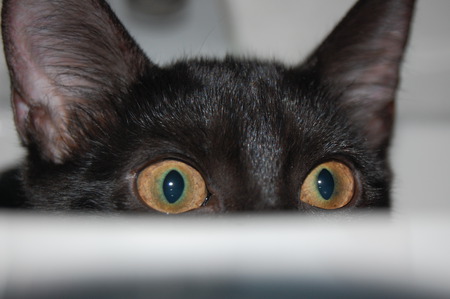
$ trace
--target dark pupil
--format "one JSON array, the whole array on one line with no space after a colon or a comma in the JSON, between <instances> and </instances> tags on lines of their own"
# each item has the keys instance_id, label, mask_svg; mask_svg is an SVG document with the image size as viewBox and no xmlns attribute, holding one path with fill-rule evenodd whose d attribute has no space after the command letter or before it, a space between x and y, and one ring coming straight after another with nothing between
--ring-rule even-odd
<instances>
[{"instance_id":1,"label":"dark pupil","mask_svg":"<svg viewBox=\"0 0 450 299\"><path fill-rule=\"evenodd\" d=\"M183 193L185 185L183 177L181 176L179 172L175 170L171 170L166 176L163 183L163 191L164 195L168 202L172 204L178 201Z\"/></svg>"},{"instance_id":2,"label":"dark pupil","mask_svg":"<svg viewBox=\"0 0 450 299\"><path fill-rule=\"evenodd\" d=\"M333 194L335 186L335 183L332 174L326 169L322 169L318 176L317 185L319 191L321 195L325 200L329 200Z\"/></svg>"}]
</instances>

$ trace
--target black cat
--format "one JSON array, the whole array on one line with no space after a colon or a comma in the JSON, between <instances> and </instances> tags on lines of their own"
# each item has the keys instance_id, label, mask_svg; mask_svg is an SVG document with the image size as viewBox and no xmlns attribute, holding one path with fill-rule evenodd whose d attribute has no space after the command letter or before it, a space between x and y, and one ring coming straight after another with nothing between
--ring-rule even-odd
<instances>
[{"instance_id":1,"label":"black cat","mask_svg":"<svg viewBox=\"0 0 450 299\"><path fill-rule=\"evenodd\" d=\"M4 0L2 22L4 48L12 84L12 102L16 126L22 142L28 148L28 156L20 168L3 175L1 196L4 206L57 210L117 211L122 210L174 213L190 211L200 213L259 210L295 210L312 212L337 209L346 212L358 207L389 207L391 174L387 158L394 117L394 100L399 79L399 70L408 36L414 4L413 0L359 1L318 48L301 65L289 67L276 63L227 57L222 60L183 60L161 68L148 59L103 0L16 0Z\"/></svg>"}]
</instances>

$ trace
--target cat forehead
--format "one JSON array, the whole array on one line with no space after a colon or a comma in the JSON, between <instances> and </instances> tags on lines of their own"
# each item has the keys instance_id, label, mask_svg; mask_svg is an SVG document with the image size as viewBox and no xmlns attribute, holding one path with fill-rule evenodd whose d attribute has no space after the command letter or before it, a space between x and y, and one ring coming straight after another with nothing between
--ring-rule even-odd
<instances>
[{"instance_id":1,"label":"cat forehead","mask_svg":"<svg viewBox=\"0 0 450 299\"><path fill-rule=\"evenodd\" d=\"M162 70L160 76L152 76L154 82L142 84L144 92L133 98L138 102L136 111L132 111L133 121L139 123L146 122L146 130L150 136L156 135L160 138L169 140L179 145L205 143L222 146L226 142L228 146L235 144L241 150L243 144L272 144L279 147L285 140L298 142L322 130L327 134L341 130L347 123L345 114L338 108L335 97L325 91L311 74L295 72L279 64L256 61L228 58L223 61L213 60L196 60L177 63ZM151 88L158 85L159 89Z\"/></svg>"},{"instance_id":2,"label":"cat forehead","mask_svg":"<svg viewBox=\"0 0 450 299\"><path fill-rule=\"evenodd\" d=\"M242 59L231 57L227 57L222 60L212 59L197 59L185 61L181 61L167 68L169 72L177 73L184 77L189 77L201 81L202 84L206 84L212 86L225 86L232 84L236 89L240 86L244 87L247 83L266 82L271 82L275 83L280 80L287 69L283 65L273 62L260 61L255 59Z\"/></svg>"},{"instance_id":3,"label":"cat forehead","mask_svg":"<svg viewBox=\"0 0 450 299\"><path fill-rule=\"evenodd\" d=\"M260 111L265 106L269 105L278 109L282 109L282 104L291 101L291 110L299 100L305 98L316 99L328 96L324 86L319 86L319 80L313 74L294 69L272 61L262 61L251 59L240 59L232 57L227 57L222 60L212 60L198 59L178 62L163 69L160 76L152 74L152 80L157 80L150 85L159 87L148 92L155 91L166 95L168 101L183 101L188 97L197 97L190 104L195 105L204 102L203 104L224 105L228 106L239 105L251 104L247 109Z\"/></svg>"},{"instance_id":4,"label":"cat forehead","mask_svg":"<svg viewBox=\"0 0 450 299\"><path fill-rule=\"evenodd\" d=\"M241 129L250 126L257 127L262 126L266 129L288 124L290 118L296 119L297 123L302 122L304 126L309 118L313 121L320 121L329 115L339 114L336 103L336 97L332 95L324 85L323 87L313 73L304 72L272 62L231 58L227 57L223 60L194 60L182 61L161 69L157 72L153 71L149 77L145 77L137 86L135 95L131 97L125 103L127 107L133 106L132 100L137 102L136 107L150 120L156 119L156 123L167 123L169 119L177 119L179 124L197 126L203 123L213 124L219 122L234 121L233 127Z\"/></svg>"}]
</instances>

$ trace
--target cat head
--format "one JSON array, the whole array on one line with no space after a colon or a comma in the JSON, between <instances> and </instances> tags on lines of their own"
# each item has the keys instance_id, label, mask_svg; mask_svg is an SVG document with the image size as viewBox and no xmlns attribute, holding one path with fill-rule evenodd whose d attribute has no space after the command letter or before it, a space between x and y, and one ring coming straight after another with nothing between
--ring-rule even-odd
<instances>
[{"instance_id":1,"label":"cat head","mask_svg":"<svg viewBox=\"0 0 450 299\"><path fill-rule=\"evenodd\" d=\"M399 70L408 36L414 0L359 1L317 49L302 63L296 66L286 66L273 62L228 57L215 60L196 59L184 60L162 67L149 60L105 2L100 0L22 1L5 0L3 4L2 21L4 48L11 79L12 104L17 131L29 153L21 171L28 206L56 210L97 210L108 211L127 210L174 213L189 211L202 213L247 210L330 210L349 211L356 207L388 207L391 176L387 152L393 127L395 94L399 81Z\"/></svg>"}]
</instances>

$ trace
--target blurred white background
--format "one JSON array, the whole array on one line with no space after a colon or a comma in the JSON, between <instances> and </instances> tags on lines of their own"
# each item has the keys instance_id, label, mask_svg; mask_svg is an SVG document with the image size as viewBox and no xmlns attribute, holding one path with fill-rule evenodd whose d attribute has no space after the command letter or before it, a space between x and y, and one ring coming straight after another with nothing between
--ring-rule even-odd
<instances>
[{"instance_id":1,"label":"blurred white background","mask_svg":"<svg viewBox=\"0 0 450 299\"><path fill-rule=\"evenodd\" d=\"M208 56L223 57L226 53L279 60L288 64L299 63L323 38L355 1L351 0L331 1L325 0L167 0L110 0L111 5L125 25L155 63L165 64L180 58L196 56ZM434 0L430 1L418 1L413 29L409 47L403 68L403 80L398 96L398 120L392 155L396 178L394 186L395 210L399 212L421 208L425 201L427 206L440 209L450 207L450 197L446 188L450 160L449 156L450 150L450 66L450 0ZM23 154L15 134L9 102L9 82L3 54L0 59L0 168L15 164ZM159 15L147 7L151 3L163 4Z\"/></svg>"},{"instance_id":2,"label":"blurred white background","mask_svg":"<svg viewBox=\"0 0 450 299\"><path fill-rule=\"evenodd\" d=\"M168 224L149 219L145 222L121 221L102 221L96 225L89 221L73 219L26 219L0 213L0 297L3 283L12 282L18 284L18 289L48 279L71 279L75 276L85 277L88 270L101 275L116 273L134 276L156 275L152 267L167 274L180 273L191 275L194 268L203 274L228 272L233 274L245 268L249 275L261 273L283 273L292 277L300 273L314 273L320 276L331 269L339 273L349 271L358 276L378 277L388 281L395 275L415 282L427 282L429 286L439 286L450 292L448 255L450 244L448 240L450 197L449 193L450 147L450 1L446 0L418 1L410 44L403 68L403 80L398 96L398 119L392 154L393 167L396 174L394 186L394 215L399 222L395 225L384 219L369 219L355 227L351 224L337 226L325 221L302 223L292 217L282 218L236 219L221 218L212 226L208 219L198 222ZM323 38L355 1L351 0L196 0L110 0L111 5L125 25L155 63L165 64L182 57L203 56L223 57L226 53L279 60L288 64L299 63ZM0 169L17 163L23 155L15 133L9 101L9 83L4 58L0 57ZM174 13L156 15L146 7L150 2L166 4L161 9ZM166 5L178 2L185 4L179 9ZM187 253L202 259L184 259ZM183 246L184 256L175 250ZM151 230L155 223L160 225L158 230ZM199 271L198 264L207 268Z\"/></svg>"}]
</instances>

